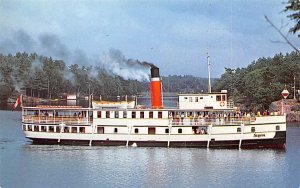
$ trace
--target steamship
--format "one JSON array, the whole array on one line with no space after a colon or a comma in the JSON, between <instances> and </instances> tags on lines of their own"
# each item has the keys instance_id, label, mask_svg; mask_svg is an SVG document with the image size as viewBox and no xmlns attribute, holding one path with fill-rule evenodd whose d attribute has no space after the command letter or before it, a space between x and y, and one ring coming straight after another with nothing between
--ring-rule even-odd
<instances>
[{"instance_id":1,"label":"steamship","mask_svg":"<svg viewBox=\"0 0 300 188\"><path fill-rule=\"evenodd\" d=\"M27 138L32 140L34 144L82 145L97 146L122 146L153 147L157 146L162 147L193 147L216 148L284 148L286 140L286 119L285 115L275 115L257 116L253 114L240 112L229 103L227 96L227 91L213 92L194 94L179 94L178 99L178 106L175 108L164 108L162 99L161 82L158 67L152 67L150 87L151 108L140 109L135 106L96 106L85 108L78 106L48 106L22 107L22 128Z\"/></svg>"}]
</instances>

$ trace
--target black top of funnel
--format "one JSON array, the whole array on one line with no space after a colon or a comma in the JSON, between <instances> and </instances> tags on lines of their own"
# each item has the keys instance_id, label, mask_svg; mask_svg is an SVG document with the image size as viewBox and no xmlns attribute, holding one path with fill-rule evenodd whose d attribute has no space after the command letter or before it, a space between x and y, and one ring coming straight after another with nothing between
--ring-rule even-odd
<instances>
[{"instance_id":1,"label":"black top of funnel","mask_svg":"<svg viewBox=\"0 0 300 188\"><path fill-rule=\"evenodd\" d=\"M153 66L152 68L151 66L151 78L160 77L159 72L159 68Z\"/></svg>"}]
</instances>

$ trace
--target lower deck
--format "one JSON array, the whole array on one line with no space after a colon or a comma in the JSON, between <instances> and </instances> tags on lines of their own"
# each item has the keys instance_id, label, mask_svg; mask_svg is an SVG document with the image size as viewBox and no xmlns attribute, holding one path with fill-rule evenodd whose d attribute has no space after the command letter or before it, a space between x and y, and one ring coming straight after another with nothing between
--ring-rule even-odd
<instances>
[{"instance_id":1,"label":"lower deck","mask_svg":"<svg viewBox=\"0 0 300 188\"><path fill-rule=\"evenodd\" d=\"M239 140L234 140L218 141L214 140L206 141L170 141L172 142L164 141L129 141L123 140L125 141L103 140L94 140L91 144L89 140L77 140L63 139L58 143L57 139L35 138L30 138L33 142L33 144L60 145L66 145L97 146L121 146L144 147L181 147L204 148L220 148L239 149L237 148L246 149L267 148L280 149L284 149L285 147L286 136L286 132L282 131L283 132L277 132L274 138L268 139L262 139L242 140L242 142Z\"/></svg>"},{"instance_id":2,"label":"lower deck","mask_svg":"<svg viewBox=\"0 0 300 188\"><path fill-rule=\"evenodd\" d=\"M197 147L220 148L284 148L286 140L286 127L285 123L269 124L266 125L262 124L255 125L249 124L218 126L214 125L206 126L184 126L180 125L156 126L136 126L120 125L116 126L92 125L76 125L54 124L27 124L23 124L23 130L27 138L31 139L36 144L51 144L74 145L82 145L117 146L130 146L130 145L158 147Z\"/></svg>"}]
</instances>

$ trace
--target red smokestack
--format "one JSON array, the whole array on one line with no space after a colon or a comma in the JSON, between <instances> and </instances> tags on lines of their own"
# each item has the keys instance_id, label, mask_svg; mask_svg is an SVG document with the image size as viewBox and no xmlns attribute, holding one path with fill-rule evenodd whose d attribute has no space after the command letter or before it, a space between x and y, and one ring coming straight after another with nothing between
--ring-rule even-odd
<instances>
[{"instance_id":1,"label":"red smokestack","mask_svg":"<svg viewBox=\"0 0 300 188\"><path fill-rule=\"evenodd\" d=\"M159 68L152 66L151 69L151 81L150 85L151 103L151 107L155 109L159 109L163 107L162 104L162 93L161 88L162 90L161 83L161 79L159 73Z\"/></svg>"}]
</instances>

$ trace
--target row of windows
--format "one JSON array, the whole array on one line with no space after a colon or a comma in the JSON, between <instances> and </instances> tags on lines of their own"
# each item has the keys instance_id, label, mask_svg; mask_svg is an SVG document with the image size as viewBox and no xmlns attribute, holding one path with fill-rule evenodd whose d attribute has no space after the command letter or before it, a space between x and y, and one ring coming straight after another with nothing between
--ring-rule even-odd
<instances>
[{"instance_id":1,"label":"row of windows","mask_svg":"<svg viewBox=\"0 0 300 188\"><path fill-rule=\"evenodd\" d=\"M23 125L23 130L39 132L47 132L47 127L45 126L40 126L40 127L36 125L35 126L29 125L26 129L26 125ZM64 127L64 129L62 132L81 133L85 133L85 127ZM48 131L49 132L61 132L61 131L60 127L58 126L57 125L55 130L54 126L49 126ZM156 133L156 129L154 128L150 128L149 126L148 130L148 134L154 134ZM97 133L100 134L104 134L104 127L98 127L97 129ZM135 135L139 133L139 129L135 127L134 131ZM254 133L255 133L255 127L251 127L251 132ZM241 127L238 127L237 130L238 133L241 133ZM118 133L118 128L114 128L114 133ZM168 134L170 129L166 128L165 131L166 134ZM180 134L181 132L182 134L182 130L180 127L177 132ZM280 131L280 127L278 124L276 127L277 132L279 129ZM206 134L206 131L205 132Z\"/></svg>"},{"instance_id":2,"label":"row of windows","mask_svg":"<svg viewBox=\"0 0 300 188\"><path fill-rule=\"evenodd\" d=\"M185 100L189 99L187 100L190 102L200 102L201 99L202 101L203 97L184 97ZM216 95L216 101L226 101L226 95ZM213 96L210 97L213 98Z\"/></svg>"},{"instance_id":3,"label":"row of windows","mask_svg":"<svg viewBox=\"0 0 300 188\"><path fill-rule=\"evenodd\" d=\"M280 126L278 124L276 127L276 131L279 131L280 130ZM255 127L251 127L251 132L254 133L255 133ZM238 127L237 130L238 133L242 132L241 131L241 127Z\"/></svg>"},{"instance_id":4,"label":"row of windows","mask_svg":"<svg viewBox=\"0 0 300 188\"><path fill-rule=\"evenodd\" d=\"M23 125L23 130L38 132L53 132L60 133L61 131L61 127L59 126L49 126L47 131L47 126L40 126L40 127L37 125L31 126L33 125L28 125L26 129L26 125ZM61 132L74 133L85 133L85 127L64 127L63 131Z\"/></svg>"},{"instance_id":5,"label":"row of windows","mask_svg":"<svg viewBox=\"0 0 300 188\"><path fill-rule=\"evenodd\" d=\"M155 134L156 132L155 128L148 128L148 134ZM139 129L137 128L135 128L134 131L135 134L138 134L139 133ZM166 135L167 134L169 133L169 129L167 127L165 130ZM118 133L118 128L114 128L114 133ZM182 133L182 129L180 127L178 130L178 133ZM104 134L104 130L103 132L100 133ZM97 127L100 128L104 128L102 127Z\"/></svg>"},{"instance_id":6,"label":"row of windows","mask_svg":"<svg viewBox=\"0 0 300 188\"><path fill-rule=\"evenodd\" d=\"M203 99L203 97L184 97L185 100L187 100L188 98L189 102L194 102L192 101L197 102L201 102L199 101ZM194 100L193 101L193 99L194 99Z\"/></svg>"},{"instance_id":7,"label":"row of windows","mask_svg":"<svg viewBox=\"0 0 300 188\"><path fill-rule=\"evenodd\" d=\"M138 112L132 111L131 116L131 118L135 118L137 117L137 113L139 113L139 117L141 118L145 118L145 112L143 111ZM123 111L123 117L120 117L120 115L119 111L114 111L114 118L127 118L127 112L125 111ZM105 118L112 118L111 113L111 111L106 111L105 114ZM102 111L97 111L97 118L102 118ZM149 114L149 118L154 118L154 112L150 111ZM158 112L158 118L162 118L162 112Z\"/></svg>"}]
</instances>

